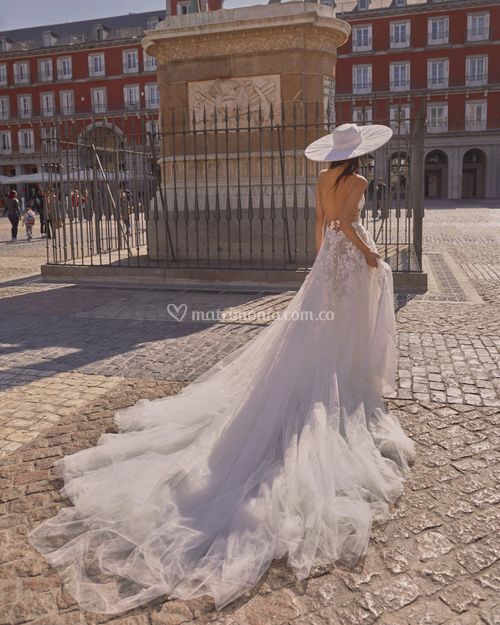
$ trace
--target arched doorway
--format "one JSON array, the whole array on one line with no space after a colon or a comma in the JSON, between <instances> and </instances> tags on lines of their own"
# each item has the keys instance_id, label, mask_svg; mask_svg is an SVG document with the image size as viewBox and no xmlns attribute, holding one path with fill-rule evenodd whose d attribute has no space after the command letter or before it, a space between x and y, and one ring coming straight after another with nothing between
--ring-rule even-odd
<instances>
[{"instance_id":1,"label":"arched doorway","mask_svg":"<svg viewBox=\"0 0 500 625\"><path fill-rule=\"evenodd\" d=\"M97 169L101 166L106 171L123 171L125 168L125 155L122 134L119 129L111 125L99 125L95 124L88 127L83 131L78 140L79 152L78 156L81 168L86 169Z\"/></svg>"},{"instance_id":2,"label":"arched doorway","mask_svg":"<svg viewBox=\"0 0 500 625\"><path fill-rule=\"evenodd\" d=\"M484 197L485 191L485 181L486 157L483 151L476 148L467 151L463 156L462 169L462 198L480 198Z\"/></svg>"},{"instance_id":3,"label":"arched doorway","mask_svg":"<svg viewBox=\"0 0 500 625\"><path fill-rule=\"evenodd\" d=\"M426 156L425 163L425 197L430 198L447 198L448 176L448 158L445 152L441 150L433 150Z\"/></svg>"}]
</instances>

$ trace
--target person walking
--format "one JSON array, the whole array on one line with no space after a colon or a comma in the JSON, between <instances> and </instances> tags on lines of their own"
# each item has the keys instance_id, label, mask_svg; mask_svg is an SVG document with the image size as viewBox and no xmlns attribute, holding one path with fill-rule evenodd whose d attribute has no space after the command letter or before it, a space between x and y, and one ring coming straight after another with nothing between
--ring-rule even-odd
<instances>
[{"instance_id":1,"label":"person walking","mask_svg":"<svg viewBox=\"0 0 500 625\"><path fill-rule=\"evenodd\" d=\"M4 212L3 214L7 216L11 224L11 241L13 242L17 241L18 228L19 222L21 218L21 213L20 204L15 190L11 190L6 201L5 206Z\"/></svg>"},{"instance_id":2,"label":"person walking","mask_svg":"<svg viewBox=\"0 0 500 625\"><path fill-rule=\"evenodd\" d=\"M25 224L27 240L31 241L33 237L33 227L36 220L36 216L34 210L29 206L23 215L23 223Z\"/></svg>"},{"instance_id":3,"label":"person walking","mask_svg":"<svg viewBox=\"0 0 500 625\"><path fill-rule=\"evenodd\" d=\"M380 212L380 217L383 219L387 219L388 215L387 196L387 186L384 182L382 178L378 178L376 188L376 209L377 213Z\"/></svg>"},{"instance_id":4,"label":"person walking","mask_svg":"<svg viewBox=\"0 0 500 625\"><path fill-rule=\"evenodd\" d=\"M55 193L50 191L46 191L45 197L43 199L43 209L45 220L44 228L47 239L51 239L54 233L53 214L52 208L56 200L55 197Z\"/></svg>"},{"instance_id":5,"label":"person walking","mask_svg":"<svg viewBox=\"0 0 500 625\"><path fill-rule=\"evenodd\" d=\"M45 233L45 225L44 202L44 195L42 190L38 187L36 190L35 195L33 201L33 206L36 211L39 215L40 221L40 233L42 237Z\"/></svg>"}]
</instances>

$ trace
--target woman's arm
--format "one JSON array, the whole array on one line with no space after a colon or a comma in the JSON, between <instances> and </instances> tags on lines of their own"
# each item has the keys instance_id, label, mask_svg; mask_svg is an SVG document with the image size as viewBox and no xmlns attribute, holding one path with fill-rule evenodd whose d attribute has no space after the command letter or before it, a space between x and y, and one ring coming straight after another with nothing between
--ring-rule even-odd
<instances>
[{"instance_id":1,"label":"woman's arm","mask_svg":"<svg viewBox=\"0 0 500 625\"><path fill-rule=\"evenodd\" d=\"M357 177L354 182L350 192L343 204L340 212L339 223L339 228L364 255L368 265L372 267L377 267L379 255L371 250L361 238L353 227L352 222L354 216L358 208L359 202L367 186L367 181L363 178Z\"/></svg>"},{"instance_id":2,"label":"woman's arm","mask_svg":"<svg viewBox=\"0 0 500 625\"><path fill-rule=\"evenodd\" d=\"M318 253L322 243L324 235L324 225L325 217L321 202L319 190L319 177L318 182L316 189L316 209L315 214L316 218L315 225L315 236L316 254Z\"/></svg>"}]
</instances>

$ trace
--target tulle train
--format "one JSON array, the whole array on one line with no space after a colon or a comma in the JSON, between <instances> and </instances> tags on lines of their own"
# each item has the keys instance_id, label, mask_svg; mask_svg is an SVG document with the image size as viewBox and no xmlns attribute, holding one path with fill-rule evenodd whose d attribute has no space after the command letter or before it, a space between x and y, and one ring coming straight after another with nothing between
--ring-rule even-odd
<instances>
[{"instance_id":1,"label":"tulle train","mask_svg":"<svg viewBox=\"0 0 500 625\"><path fill-rule=\"evenodd\" d=\"M310 273L282 315L245 345L229 355L173 397L141 402L115 415L120 434L102 434L96 446L60 459L55 470L64 480L63 493L74 503L30 532L30 542L58 568L65 585L85 610L117 614L161 596L187 599L208 594L219 609L256 585L274 558L285 557L299 579L307 578L313 565L336 562L351 567L365 554L373 521L388 518L389 504L399 497L415 453L414 444L382 402L381 394L393 386L396 362L391 269L384 263L372 270L345 246L350 245L341 233L328 233ZM350 259L354 278L346 281L342 265ZM333 320L324 311L334 312Z\"/></svg>"}]
</instances>

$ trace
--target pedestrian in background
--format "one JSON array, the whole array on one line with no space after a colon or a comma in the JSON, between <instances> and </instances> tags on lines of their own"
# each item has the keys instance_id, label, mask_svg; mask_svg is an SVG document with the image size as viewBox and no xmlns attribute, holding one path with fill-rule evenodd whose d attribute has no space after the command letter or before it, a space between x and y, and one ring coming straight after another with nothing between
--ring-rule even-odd
<instances>
[{"instance_id":1,"label":"pedestrian in background","mask_svg":"<svg viewBox=\"0 0 500 625\"><path fill-rule=\"evenodd\" d=\"M30 207L28 207L23 216L23 222L25 226L26 230L26 235L28 240L31 241L33 237L33 227L36 220L36 216L34 210Z\"/></svg>"},{"instance_id":2,"label":"pedestrian in background","mask_svg":"<svg viewBox=\"0 0 500 625\"><path fill-rule=\"evenodd\" d=\"M11 225L11 241L17 241L18 226L21 215L20 204L15 190L11 190L5 203L4 216L6 213Z\"/></svg>"},{"instance_id":3,"label":"pedestrian in background","mask_svg":"<svg viewBox=\"0 0 500 625\"><path fill-rule=\"evenodd\" d=\"M35 195L33 201L33 207L39 215L40 221L40 233L41 235L45 234L45 224L44 201L44 196L43 192L39 186L36 190Z\"/></svg>"},{"instance_id":4,"label":"pedestrian in background","mask_svg":"<svg viewBox=\"0 0 500 625\"><path fill-rule=\"evenodd\" d=\"M376 209L377 213L380 212L380 217L383 219L387 219L388 215L387 196L387 186L382 178L378 178L376 189Z\"/></svg>"},{"instance_id":5,"label":"pedestrian in background","mask_svg":"<svg viewBox=\"0 0 500 625\"><path fill-rule=\"evenodd\" d=\"M53 212L52 208L56 200L55 193L47 190L43 199L44 207L44 211L45 221L44 228L47 239L51 239L54 232L52 217L53 219Z\"/></svg>"}]
</instances>

